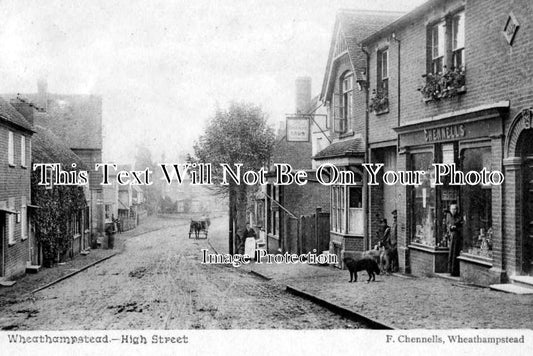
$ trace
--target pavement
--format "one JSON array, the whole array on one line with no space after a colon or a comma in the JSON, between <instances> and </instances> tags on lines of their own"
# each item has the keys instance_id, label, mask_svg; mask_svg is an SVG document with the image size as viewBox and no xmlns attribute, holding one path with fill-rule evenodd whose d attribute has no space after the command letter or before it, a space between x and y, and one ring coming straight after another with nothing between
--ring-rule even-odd
<instances>
[{"instance_id":1,"label":"pavement","mask_svg":"<svg viewBox=\"0 0 533 356\"><path fill-rule=\"evenodd\" d=\"M359 272L358 283L348 283L350 273L330 266L322 266L302 264L276 264L254 263L246 266L237 267L272 280L272 283L285 285L312 298L351 312L390 328L401 329L454 329L458 328L509 329L533 329L533 295L518 295L491 290L441 278L417 278L400 274L376 276L376 282L366 283L366 272ZM88 256L78 256L62 265L43 269L38 274L29 274L18 280L14 286L0 288L0 307L33 298L32 292L47 285L118 253L123 250L127 239L155 230L185 223L174 220L151 217L154 221L149 220L133 230L116 235L115 249L111 250L100 249L92 250ZM228 246L226 224L210 230L208 242L213 249L220 253L227 253Z\"/></svg>"},{"instance_id":2,"label":"pavement","mask_svg":"<svg viewBox=\"0 0 533 356\"><path fill-rule=\"evenodd\" d=\"M399 274L376 276L376 281L368 283L366 272L360 272L357 283L349 283L349 272L335 267L303 264L277 264L253 263L241 267L275 282L285 284L288 288L301 292L310 298L359 315L364 318L394 329L533 329L533 295L517 295L492 290L438 277L415 277ZM227 253L227 233L211 234L209 240L211 247L219 253Z\"/></svg>"},{"instance_id":3,"label":"pavement","mask_svg":"<svg viewBox=\"0 0 533 356\"><path fill-rule=\"evenodd\" d=\"M38 273L32 274L27 273L26 275L16 280L15 285L8 287L0 287L0 307L9 304L17 303L24 299L29 299L33 298L32 294L36 291L49 286L89 267L107 259L124 250L125 246L125 241L129 238L157 229L165 228L168 224L176 224L175 220L166 219L150 216L144 222L134 229L115 235L115 244L114 249L105 249L101 248L89 250L89 255L77 255L73 258L50 268L42 268Z\"/></svg>"}]
</instances>

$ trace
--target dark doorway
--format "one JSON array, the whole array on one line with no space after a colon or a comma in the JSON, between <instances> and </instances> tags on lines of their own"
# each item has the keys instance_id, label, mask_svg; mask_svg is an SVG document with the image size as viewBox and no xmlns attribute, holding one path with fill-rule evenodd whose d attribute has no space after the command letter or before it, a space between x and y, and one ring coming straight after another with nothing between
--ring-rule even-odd
<instances>
[{"instance_id":1,"label":"dark doorway","mask_svg":"<svg viewBox=\"0 0 533 356\"><path fill-rule=\"evenodd\" d=\"M523 233L522 246L523 250L522 257L522 269L525 274L533 275L533 130L530 129L523 132L520 137L519 144L522 150L522 154L523 164L522 169L523 175L522 179L523 185Z\"/></svg>"}]
</instances>

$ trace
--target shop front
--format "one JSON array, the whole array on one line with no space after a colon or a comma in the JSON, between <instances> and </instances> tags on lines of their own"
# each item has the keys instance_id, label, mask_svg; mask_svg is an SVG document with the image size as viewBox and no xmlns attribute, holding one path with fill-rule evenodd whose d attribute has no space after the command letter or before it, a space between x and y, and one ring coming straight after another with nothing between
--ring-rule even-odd
<instances>
[{"instance_id":1,"label":"shop front","mask_svg":"<svg viewBox=\"0 0 533 356\"><path fill-rule=\"evenodd\" d=\"M490 178L500 181L503 176L502 170L503 118L508 109L508 103L498 103L480 108L436 117L396 128L400 141L399 161L410 171L421 171L419 184L405 185L400 188L405 196L405 205L398 209L406 209L403 214L406 236L399 241L399 249L404 251L403 268L414 275L427 275L450 272L450 260L458 259L461 280L481 284L489 284L497 280L491 268L501 265L501 254L494 254L495 246L501 244L501 204L502 184L491 184ZM462 219L460 253L450 253L451 235L449 218L452 205L456 206Z\"/></svg>"}]
</instances>

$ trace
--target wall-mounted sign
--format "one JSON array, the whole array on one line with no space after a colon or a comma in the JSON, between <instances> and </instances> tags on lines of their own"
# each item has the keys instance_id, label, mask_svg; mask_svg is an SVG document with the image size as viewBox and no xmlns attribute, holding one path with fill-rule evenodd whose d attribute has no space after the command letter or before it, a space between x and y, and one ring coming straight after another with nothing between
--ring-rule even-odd
<instances>
[{"instance_id":1,"label":"wall-mounted sign","mask_svg":"<svg viewBox=\"0 0 533 356\"><path fill-rule=\"evenodd\" d=\"M287 117L286 122L286 138L288 142L308 142L310 138L310 122L309 118L305 117Z\"/></svg>"},{"instance_id":2,"label":"wall-mounted sign","mask_svg":"<svg viewBox=\"0 0 533 356\"><path fill-rule=\"evenodd\" d=\"M447 140L451 140L458 139L465 136L466 132L465 131L464 125L460 124L461 125L451 125L430 129L424 130L425 138L425 142L435 142Z\"/></svg>"},{"instance_id":3,"label":"wall-mounted sign","mask_svg":"<svg viewBox=\"0 0 533 356\"><path fill-rule=\"evenodd\" d=\"M505 24L503 31L503 33L509 45L512 45L514 39L516 35L517 31L519 27L519 24L516 18L512 12L510 12Z\"/></svg>"}]
</instances>

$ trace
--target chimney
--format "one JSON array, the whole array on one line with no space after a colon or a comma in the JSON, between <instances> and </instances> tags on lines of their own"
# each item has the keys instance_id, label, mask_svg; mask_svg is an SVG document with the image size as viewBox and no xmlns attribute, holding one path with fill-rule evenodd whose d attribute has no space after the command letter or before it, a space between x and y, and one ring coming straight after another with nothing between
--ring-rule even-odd
<instances>
[{"instance_id":1,"label":"chimney","mask_svg":"<svg viewBox=\"0 0 533 356\"><path fill-rule=\"evenodd\" d=\"M311 102L311 85L312 81L311 78L306 76L307 77L298 77L296 80L296 113L302 113L309 109L309 106Z\"/></svg>"},{"instance_id":2,"label":"chimney","mask_svg":"<svg viewBox=\"0 0 533 356\"><path fill-rule=\"evenodd\" d=\"M37 82L38 96L38 106L45 110L47 109L47 82L46 78L40 77Z\"/></svg>"},{"instance_id":3,"label":"chimney","mask_svg":"<svg viewBox=\"0 0 533 356\"><path fill-rule=\"evenodd\" d=\"M10 100L10 104L32 125L34 124L34 120L33 105L26 101L22 99L18 98Z\"/></svg>"}]
</instances>

